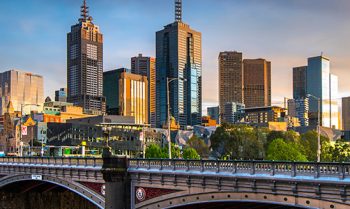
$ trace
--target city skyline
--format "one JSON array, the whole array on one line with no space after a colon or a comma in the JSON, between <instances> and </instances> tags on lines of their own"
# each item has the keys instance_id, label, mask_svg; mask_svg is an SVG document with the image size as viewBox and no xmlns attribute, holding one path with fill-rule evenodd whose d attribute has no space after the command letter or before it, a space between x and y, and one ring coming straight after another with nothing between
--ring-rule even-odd
<instances>
[{"instance_id":1,"label":"city skyline","mask_svg":"<svg viewBox=\"0 0 350 209\"><path fill-rule=\"evenodd\" d=\"M183 17L184 21L203 33L203 105L202 109L218 103L218 65L217 58L220 51L227 51L234 50L241 51L249 58L265 58L272 62L272 103L282 102L284 96L292 97L292 67L306 64L305 58L320 55L322 51L331 61L332 72L340 77L340 96L346 96L350 94L350 86L346 84L345 76L350 76L348 70L350 63L346 58L350 56L350 52L346 51L350 46L346 39L350 34L350 25L345 23L350 16L347 12L350 8L350 1L337 1L337 4L330 4L326 1L309 1L293 0L282 2L268 0L263 3L255 0L247 1L228 1L202 0L200 5L197 1L183 1L184 7ZM70 1L66 0L48 3L42 0L31 1L0 2L0 18L2 39L0 41L0 70L5 71L15 68L36 73L44 76L45 82L45 96L53 97L54 91L66 85L66 46L65 35L79 16L79 8L81 0ZM173 1L152 0L144 1L111 1L107 0L96 1L89 0L90 13L105 35L104 66L104 71L125 67L130 68L130 58L139 53L149 56L155 57L155 32L162 29L164 25L173 21ZM213 13L207 13L208 8L212 9ZM262 36L256 36L258 30ZM59 79L56 75L63 75Z\"/></svg>"}]
</instances>

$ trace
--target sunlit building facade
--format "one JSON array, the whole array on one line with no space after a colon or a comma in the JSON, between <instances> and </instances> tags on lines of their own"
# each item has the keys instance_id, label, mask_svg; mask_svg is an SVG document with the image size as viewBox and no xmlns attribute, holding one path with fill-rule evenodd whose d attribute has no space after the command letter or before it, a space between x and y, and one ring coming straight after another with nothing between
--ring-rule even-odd
<instances>
[{"instance_id":1,"label":"sunlit building facade","mask_svg":"<svg viewBox=\"0 0 350 209\"><path fill-rule=\"evenodd\" d=\"M120 76L123 72L130 73L131 73L131 70L126 68L121 68L113 70L104 72L103 75L103 94L106 99L106 111L108 115L120 115L119 92L119 82Z\"/></svg>"},{"instance_id":2,"label":"sunlit building facade","mask_svg":"<svg viewBox=\"0 0 350 209\"><path fill-rule=\"evenodd\" d=\"M125 116L135 116L135 124L148 124L148 83L147 78L148 77L124 72L120 74L119 85L119 97L120 115Z\"/></svg>"},{"instance_id":3,"label":"sunlit building facade","mask_svg":"<svg viewBox=\"0 0 350 209\"><path fill-rule=\"evenodd\" d=\"M344 97L346 98L342 98L342 129L346 131L350 131L350 97Z\"/></svg>"},{"instance_id":4,"label":"sunlit building facade","mask_svg":"<svg viewBox=\"0 0 350 209\"><path fill-rule=\"evenodd\" d=\"M146 57L141 54L137 55L139 56L133 57L131 59L131 72L134 74L143 75L141 76L146 76L148 80L148 106L149 108L148 113L149 123L152 127L156 127L156 68L155 70L156 63L156 59L152 57Z\"/></svg>"},{"instance_id":5,"label":"sunlit building facade","mask_svg":"<svg viewBox=\"0 0 350 209\"><path fill-rule=\"evenodd\" d=\"M338 77L330 73L330 60L321 55L316 57L312 57L308 59L307 76L307 94L310 94L320 99L321 101L321 125L325 127L333 128L338 129L340 121L339 119L338 100L337 102L338 94ZM310 98L309 102L310 106L310 125L317 125L317 118L318 108L317 99Z\"/></svg>"},{"instance_id":6,"label":"sunlit building facade","mask_svg":"<svg viewBox=\"0 0 350 209\"><path fill-rule=\"evenodd\" d=\"M21 105L26 105L23 108L23 113L28 113L32 110L41 111L42 109L42 105L44 102L44 81L42 76L31 73L13 69L2 73L0 73L0 109L0 115L2 115L7 111L6 108L11 100L15 112L16 111L21 111Z\"/></svg>"}]
</instances>

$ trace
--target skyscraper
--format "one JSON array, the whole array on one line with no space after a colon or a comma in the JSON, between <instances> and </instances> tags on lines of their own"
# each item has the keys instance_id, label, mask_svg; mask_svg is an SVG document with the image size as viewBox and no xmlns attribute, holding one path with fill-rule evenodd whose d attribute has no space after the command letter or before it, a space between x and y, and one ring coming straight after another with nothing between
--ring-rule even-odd
<instances>
[{"instance_id":1,"label":"skyscraper","mask_svg":"<svg viewBox=\"0 0 350 209\"><path fill-rule=\"evenodd\" d=\"M124 72L120 74L119 85L119 103L120 111L121 115L126 116L134 116L136 124L148 124L148 83L147 78L148 77L130 73Z\"/></svg>"},{"instance_id":2,"label":"skyscraper","mask_svg":"<svg viewBox=\"0 0 350 209\"><path fill-rule=\"evenodd\" d=\"M296 99L301 99L306 97L307 87L307 66L303 66L301 67L297 67L293 68L293 98Z\"/></svg>"},{"instance_id":3,"label":"skyscraper","mask_svg":"<svg viewBox=\"0 0 350 209\"><path fill-rule=\"evenodd\" d=\"M21 105L30 104L36 105L40 106L38 110L42 109L42 105L44 101L44 91L43 76L37 75L31 73L18 70L10 70L0 74L0 108L0 115L3 115L7 110L7 105L11 102L15 111L21 111ZM26 107L28 108L23 109L23 113L29 113L29 111L30 107Z\"/></svg>"},{"instance_id":4,"label":"skyscraper","mask_svg":"<svg viewBox=\"0 0 350 209\"><path fill-rule=\"evenodd\" d=\"M167 120L167 95L168 89L170 96L170 110L171 114L183 129L188 125L197 125L201 124L202 80L202 63L201 40L201 33L190 28L190 26L182 22L182 4L181 0L175 0L175 22L164 27L164 29L156 33L156 92L156 113L157 127L161 127ZM167 87L168 79L169 79L169 90Z\"/></svg>"},{"instance_id":5,"label":"skyscraper","mask_svg":"<svg viewBox=\"0 0 350 209\"><path fill-rule=\"evenodd\" d=\"M145 57L141 55L143 54L140 54L136 57L132 57L131 60L131 72L134 74L143 75L141 76L146 76L148 80L148 108L149 106L148 114L149 122L148 122L152 127L156 127L156 71L155 67L156 59L151 57Z\"/></svg>"},{"instance_id":6,"label":"skyscraper","mask_svg":"<svg viewBox=\"0 0 350 209\"><path fill-rule=\"evenodd\" d=\"M271 62L267 61L264 59L243 59L244 77L244 103L246 108L255 107L260 107L271 106Z\"/></svg>"},{"instance_id":7,"label":"skyscraper","mask_svg":"<svg viewBox=\"0 0 350 209\"><path fill-rule=\"evenodd\" d=\"M339 115L337 98L338 96L338 78L330 73L330 59L321 56L314 57L308 58L307 75L307 94L310 94L320 99L321 101L321 117L320 121L322 126L338 129L339 125ZM317 125L317 119L318 107L317 100L311 97L309 101L310 107L310 125Z\"/></svg>"},{"instance_id":8,"label":"skyscraper","mask_svg":"<svg viewBox=\"0 0 350 209\"><path fill-rule=\"evenodd\" d=\"M60 89L55 91L55 101L66 102L67 102L67 88L60 88Z\"/></svg>"},{"instance_id":9,"label":"skyscraper","mask_svg":"<svg viewBox=\"0 0 350 209\"><path fill-rule=\"evenodd\" d=\"M350 97L346 97L342 98L342 129L346 131L350 131Z\"/></svg>"},{"instance_id":10,"label":"skyscraper","mask_svg":"<svg viewBox=\"0 0 350 209\"><path fill-rule=\"evenodd\" d=\"M100 114L105 112L105 99L102 92L103 84L103 37L98 26L94 24L91 16L89 16L89 9L86 4L86 0L84 0L83 4L81 7L81 17L78 24L71 26L71 32L67 34L67 72L68 94L67 101L75 104L75 105L83 107L85 112L92 112L96 114Z\"/></svg>"},{"instance_id":11,"label":"skyscraper","mask_svg":"<svg viewBox=\"0 0 350 209\"><path fill-rule=\"evenodd\" d=\"M107 112L109 115L113 115L134 116L136 124L148 124L148 81L146 76L131 73L131 69L121 68L116 70L108 71L103 73L104 87L104 96L106 97L107 105Z\"/></svg>"},{"instance_id":12,"label":"skyscraper","mask_svg":"<svg viewBox=\"0 0 350 209\"><path fill-rule=\"evenodd\" d=\"M224 105L227 103L233 103L231 102L239 103L243 103L244 96L243 87L243 73L242 56L242 52L230 51L226 52L221 52L219 55L219 103L220 113L222 117L225 113Z\"/></svg>"},{"instance_id":13,"label":"skyscraper","mask_svg":"<svg viewBox=\"0 0 350 209\"><path fill-rule=\"evenodd\" d=\"M120 88L119 81L123 72L130 73L131 73L131 69L121 68L119 69L108 71L103 73L103 95L105 96L106 100L106 111L108 115L120 115L121 107L120 109L119 96Z\"/></svg>"}]
</instances>

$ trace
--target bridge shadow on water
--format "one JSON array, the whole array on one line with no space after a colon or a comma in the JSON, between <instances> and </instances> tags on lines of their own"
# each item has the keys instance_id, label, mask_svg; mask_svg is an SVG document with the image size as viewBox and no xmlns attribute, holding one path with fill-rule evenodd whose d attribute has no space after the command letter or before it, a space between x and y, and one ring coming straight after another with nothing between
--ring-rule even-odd
<instances>
[{"instance_id":1,"label":"bridge shadow on water","mask_svg":"<svg viewBox=\"0 0 350 209\"><path fill-rule=\"evenodd\" d=\"M178 207L170 208L173 209L303 209L298 207L280 205L274 204L257 203L249 202L217 202L215 203L206 203L196 204Z\"/></svg>"},{"instance_id":2,"label":"bridge shadow on water","mask_svg":"<svg viewBox=\"0 0 350 209\"><path fill-rule=\"evenodd\" d=\"M67 209L95 209L99 208L93 204L79 195L65 188L58 185L46 182L40 181L22 181L7 185L1 188L0 189L0 209Z\"/></svg>"}]
</instances>

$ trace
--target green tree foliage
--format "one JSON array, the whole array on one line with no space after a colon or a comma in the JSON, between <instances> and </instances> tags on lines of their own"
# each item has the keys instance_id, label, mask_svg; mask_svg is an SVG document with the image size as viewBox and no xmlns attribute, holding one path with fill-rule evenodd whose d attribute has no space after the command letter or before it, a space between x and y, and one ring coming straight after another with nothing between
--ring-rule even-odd
<instances>
[{"instance_id":1,"label":"green tree foliage","mask_svg":"<svg viewBox=\"0 0 350 209\"><path fill-rule=\"evenodd\" d=\"M201 139L194 135L187 141L187 146L196 150L196 151L201 157L202 158L207 158L209 155L209 147L205 144L204 140Z\"/></svg>"},{"instance_id":2,"label":"green tree foliage","mask_svg":"<svg viewBox=\"0 0 350 209\"><path fill-rule=\"evenodd\" d=\"M224 159L243 159L247 160L256 159L263 159L265 154L264 149L264 144L266 140L265 134L260 130L246 125L233 125L223 124L220 128L219 126L213 135L212 133L211 140L211 147L213 150L213 156L219 158Z\"/></svg>"},{"instance_id":3,"label":"green tree foliage","mask_svg":"<svg viewBox=\"0 0 350 209\"><path fill-rule=\"evenodd\" d=\"M189 160L196 160L200 159L200 156L194 148L188 147L184 149L183 152L183 158Z\"/></svg>"},{"instance_id":4,"label":"green tree foliage","mask_svg":"<svg viewBox=\"0 0 350 209\"><path fill-rule=\"evenodd\" d=\"M333 145L330 143L326 143L323 147L321 157L322 161L335 162L349 162L350 160L350 147L349 143L346 142L341 140L339 140Z\"/></svg>"},{"instance_id":5,"label":"green tree foliage","mask_svg":"<svg viewBox=\"0 0 350 209\"><path fill-rule=\"evenodd\" d=\"M292 161L307 161L307 159L305 155L304 155L300 152L296 143L287 141L287 142L283 139L279 138L274 140L269 144L267 151L267 159L270 160Z\"/></svg>"},{"instance_id":6,"label":"green tree foliage","mask_svg":"<svg viewBox=\"0 0 350 209\"><path fill-rule=\"evenodd\" d=\"M300 138L299 134L297 132L290 130L285 132L279 131L270 131L267 136L267 143L265 145L265 149L267 149L268 145L273 141L276 139L284 139L286 141L293 142L299 144Z\"/></svg>"},{"instance_id":7,"label":"green tree foliage","mask_svg":"<svg viewBox=\"0 0 350 209\"><path fill-rule=\"evenodd\" d=\"M146 149L145 157L148 158L166 158L164 151L159 145L155 144L150 144L152 145L149 145Z\"/></svg>"},{"instance_id":8,"label":"green tree foliage","mask_svg":"<svg viewBox=\"0 0 350 209\"><path fill-rule=\"evenodd\" d=\"M177 159L181 158L181 152L180 148L173 143L171 145L171 153L172 159ZM169 158L168 147L168 145L167 145L163 148L164 158Z\"/></svg>"},{"instance_id":9,"label":"green tree foliage","mask_svg":"<svg viewBox=\"0 0 350 209\"><path fill-rule=\"evenodd\" d=\"M308 161L317 161L318 136L317 132L315 131L309 131L301 135L301 141L300 139L301 148L301 152L307 157ZM330 140L326 137L321 135L321 146L322 150L327 147L327 143L328 144Z\"/></svg>"}]
</instances>

